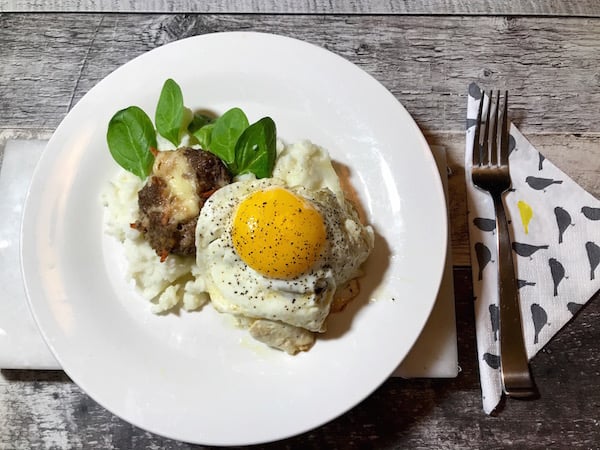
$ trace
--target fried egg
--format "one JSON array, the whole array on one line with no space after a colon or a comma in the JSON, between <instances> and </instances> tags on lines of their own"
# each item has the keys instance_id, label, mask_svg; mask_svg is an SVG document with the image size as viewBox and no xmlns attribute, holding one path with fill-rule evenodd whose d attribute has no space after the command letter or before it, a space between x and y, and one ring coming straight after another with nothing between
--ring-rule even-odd
<instances>
[{"instance_id":1,"label":"fried egg","mask_svg":"<svg viewBox=\"0 0 600 450\"><path fill-rule=\"evenodd\" d=\"M325 332L328 316L336 289L359 274L360 268L373 246L373 233L371 228L360 223L356 212L350 203L342 200L328 187L291 185L278 178L234 182L216 191L204 205L200 214L196 231L197 263L213 305L218 311L248 318L280 322L314 332Z\"/></svg>"}]
</instances>

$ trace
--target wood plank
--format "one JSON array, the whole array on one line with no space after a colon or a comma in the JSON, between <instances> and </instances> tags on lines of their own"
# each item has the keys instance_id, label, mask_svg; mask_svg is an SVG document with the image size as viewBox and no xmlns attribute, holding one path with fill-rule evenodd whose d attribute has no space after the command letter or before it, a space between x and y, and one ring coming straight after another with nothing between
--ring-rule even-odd
<instances>
[{"instance_id":1,"label":"wood plank","mask_svg":"<svg viewBox=\"0 0 600 450\"><path fill-rule=\"evenodd\" d=\"M551 0L504 0L500 1L484 0L419 0L415 1L385 0L281 0L267 0L258 2L250 0L208 0L204 1L184 0L145 0L141 1L95 0L9 0L0 4L0 12L148 12L171 13L257 13L280 14L388 14L433 15L526 15L539 16L544 15L557 16L600 17L600 5L595 0L582 0L575 2Z\"/></svg>"},{"instance_id":2,"label":"wood plank","mask_svg":"<svg viewBox=\"0 0 600 450\"><path fill-rule=\"evenodd\" d=\"M324 47L350 60L375 77L403 103L425 133L462 130L465 122L466 92L469 83L475 81L486 87L508 88L511 92L513 118L525 133L559 132L564 133L597 132L600 128L600 116L597 111L600 94L600 19L519 18L388 16L333 16L195 15L35 14L21 15L5 14L0 16L0 38L3 66L0 101L4 117L0 128L54 128L75 102L111 71L138 55L179 38L217 31L252 30L277 33L305 40Z\"/></svg>"}]
</instances>

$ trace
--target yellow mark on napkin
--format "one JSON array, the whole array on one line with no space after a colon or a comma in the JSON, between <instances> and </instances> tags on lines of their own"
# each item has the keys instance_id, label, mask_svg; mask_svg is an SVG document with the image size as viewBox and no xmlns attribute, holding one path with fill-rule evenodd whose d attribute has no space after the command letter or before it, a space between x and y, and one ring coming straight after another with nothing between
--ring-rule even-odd
<instances>
[{"instance_id":1,"label":"yellow mark on napkin","mask_svg":"<svg viewBox=\"0 0 600 450\"><path fill-rule=\"evenodd\" d=\"M528 227L529 223L533 216L533 211L531 207L527 203L523 201L519 201L517 205L519 210L524 230L525 234L528 234Z\"/></svg>"}]
</instances>

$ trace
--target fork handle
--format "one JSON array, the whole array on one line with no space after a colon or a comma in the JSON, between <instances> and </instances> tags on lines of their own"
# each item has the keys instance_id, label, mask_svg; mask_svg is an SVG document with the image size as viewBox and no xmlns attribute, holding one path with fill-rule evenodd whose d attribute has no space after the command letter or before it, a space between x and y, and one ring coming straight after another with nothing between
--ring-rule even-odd
<instances>
[{"instance_id":1,"label":"fork handle","mask_svg":"<svg viewBox=\"0 0 600 450\"><path fill-rule=\"evenodd\" d=\"M498 244L498 259L497 263L499 283L499 313L500 358L503 389L507 396L518 398L529 398L537 396L537 391L530 373L524 339L519 301L517 282L514 269L509 231L501 193L492 194L496 215L496 225Z\"/></svg>"}]
</instances>

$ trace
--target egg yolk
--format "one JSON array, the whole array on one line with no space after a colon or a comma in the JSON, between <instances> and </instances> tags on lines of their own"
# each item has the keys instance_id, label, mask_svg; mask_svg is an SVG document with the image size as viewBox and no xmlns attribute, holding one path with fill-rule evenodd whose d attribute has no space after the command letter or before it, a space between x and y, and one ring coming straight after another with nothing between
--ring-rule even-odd
<instances>
[{"instance_id":1,"label":"egg yolk","mask_svg":"<svg viewBox=\"0 0 600 450\"><path fill-rule=\"evenodd\" d=\"M326 240L326 230L322 216L308 201L283 188L277 187L253 193L240 203L234 217L232 232L233 245L240 258L250 267L266 277L282 279L292 279L307 272L319 258L321 250Z\"/></svg>"}]
</instances>

